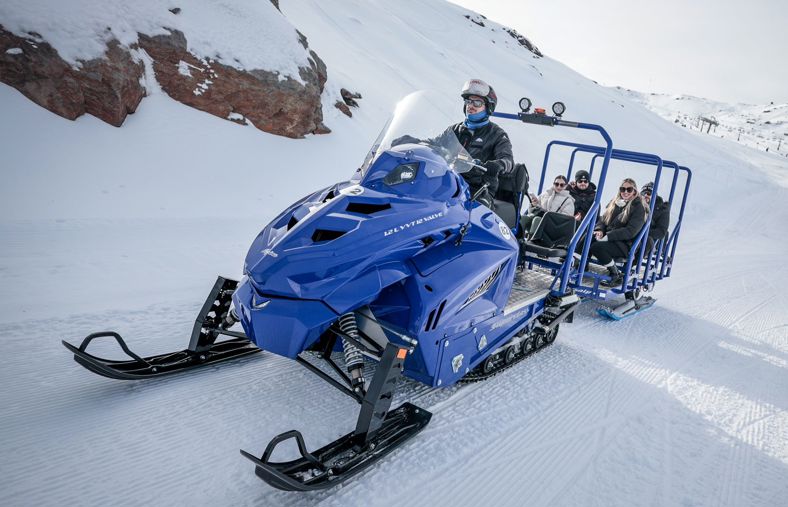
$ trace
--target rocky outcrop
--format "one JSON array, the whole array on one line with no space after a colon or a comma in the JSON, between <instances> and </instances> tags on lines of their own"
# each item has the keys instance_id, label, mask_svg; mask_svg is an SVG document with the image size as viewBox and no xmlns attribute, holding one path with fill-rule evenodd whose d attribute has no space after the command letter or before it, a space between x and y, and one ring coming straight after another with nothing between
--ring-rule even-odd
<instances>
[{"instance_id":1,"label":"rocky outcrop","mask_svg":"<svg viewBox=\"0 0 788 507\"><path fill-rule=\"evenodd\" d=\"M504 28L505 31L521 45L538 57L544 57L540 50L525 37L518 33L516 30L508 28Z\"/></svg>"},{"instance_id":2,"label":"rocky outcrop","mask_svg":"<svg viewBox=\"0 0 788 507\"><path fill-rule=\"evenodd\" d=\"M325 133L330 131L322 122L322 105L320 99L326 79L326 66L314 52L310 51L310 68L300 68L301 82L289 77L280 80L280 74L260 69L242 71L210 59L199 59L189 52L184 34L176 30L171 30L169 35L151 37L139 34L139 44L152 58L155 75L163 90L169 95L180 102L223 118L244 123L248 121L263 131L293 138L297 138L309 133Z\"/></svg>"},{"instance_id":3,"label":"rocky outcrop","mask_svg":"<svg viewBox=\"0 0 788 507\"><path fill-rule=\"evenodd\" d=\"M164 92L180 102L223 118L245 124L250 121L259 130L296 139L310 133L322 134L331 132L323 123L321 97L327 77L326 65L313 51L309 51L309 67L299 68L301 81L262 69L240 70L211 59L199 58L189 52L185 35L178 30L169 30L169 35L151 37L138 33L139 43L129 48L122 47L117 41L110 42L103 58L80 62L79 68L73 67L59 56L57 51L36 34L20 37L0 27L0 81L13 86L36 103L65 118L74 119L85 113L91 114L115 126L120 126L128 114L134 112L145 94L141 81L145 66L132 56L131 51L143 48L152 59L154 73ZM299 42L308 50L307 38L299 33Z\"/></svg>"},{"instance_id":4,"label":"rocky outcrop","mask_svg":"<svg viewBox=\"0 0 788 507\"><path fill-rule=\"evenodd\" d=\"M342 98L342 101L336 101L335 106L338 109L342 112L348 117L352 117L352 113L349 107L358 107L357 99L361 99L362 97L359 93L355 93L351 92L344 88L340 89L340 94Z\"/></svg>"},{"instance_id":5,"label":"rocky outcrop","mask_svg":"<svg viewBox=\"0 0 788 507\"><path fill-rule=\"evenodd\" d=\"M130 54L115 41L110 43L103 58L80 62L81 68L75 69L62 59L52 46L41 40L37 34L31 34L27 37L20 37L5 30L0 25L0 81L14 87L34 102L59 115L72 120L85 113L89 113L115 126L121 126L127 115L134 112L144 96L144 90L140 83L144 68L142 64L133 60Z\"/></svg>"}]
</instances>

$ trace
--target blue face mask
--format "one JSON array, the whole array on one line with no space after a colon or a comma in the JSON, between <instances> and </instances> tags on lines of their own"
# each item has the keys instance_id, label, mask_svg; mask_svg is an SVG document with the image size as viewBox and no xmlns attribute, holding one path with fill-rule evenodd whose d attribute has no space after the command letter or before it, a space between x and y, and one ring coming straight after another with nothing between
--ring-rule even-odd
<instances>
[{"instance_id":1,"label":"blue face mask","mask_svg":"<svg viewBox=\"0 0 788 507\"><path fill-rule=\"evenodd\" d=\"M466 119L464 122L466 127L472 130L485 126L489 123L489 116L486 109L478 113L472 114L468 114L466 111Z\"/></svg>"}]
</instances>

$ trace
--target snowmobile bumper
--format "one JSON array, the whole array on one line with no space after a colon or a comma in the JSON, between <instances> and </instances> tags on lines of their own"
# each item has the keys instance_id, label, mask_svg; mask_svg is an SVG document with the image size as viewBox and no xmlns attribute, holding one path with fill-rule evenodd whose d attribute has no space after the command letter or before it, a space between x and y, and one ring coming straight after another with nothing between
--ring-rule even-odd
<instances>
[{"instance_id":1,"label":"snowmobile bumper","mask_svg":"<svg viewBox=\"0 0 788 507\"><path fill-rule=\"evenodd\" d=\"M74 354L74 360L87 369L97 374L114 379L131 380L155 377L178 372L239 357L261 351L242 333L226 329L232 294L237 285L237 281L218 277L195 322L189 347L184 350L147 357L141 357L130 350L123 339L118 333L110 331L91 334L84 338L81 345L77 347L63 340L63 345ZM96 338L113 337L130 360L113 360L95 356L86 352L88 345ZM229 340L217 342L219 335L232 336Z\"/></svg>"}]
</instances>

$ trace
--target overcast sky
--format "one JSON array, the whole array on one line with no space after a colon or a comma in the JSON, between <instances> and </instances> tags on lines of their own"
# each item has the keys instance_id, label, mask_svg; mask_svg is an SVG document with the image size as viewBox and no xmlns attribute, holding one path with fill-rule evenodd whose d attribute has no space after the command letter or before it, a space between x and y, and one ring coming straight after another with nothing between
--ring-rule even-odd
<instances>
[{"instance_id":1,"label":"overcast sky","mask_svg":"<svg viewBox=\"0 0 788 507\"><path fill-rule=\"evenodd\" d=\"M618 85L644 92L681 93L729 102L762 103L788 103L788 0L663 0L659 2L639 0L449 0L480 13L497 22L513 28L527 37L547 55L565 64L584 75L605 85Z\"/></svg>"}]
</instances>

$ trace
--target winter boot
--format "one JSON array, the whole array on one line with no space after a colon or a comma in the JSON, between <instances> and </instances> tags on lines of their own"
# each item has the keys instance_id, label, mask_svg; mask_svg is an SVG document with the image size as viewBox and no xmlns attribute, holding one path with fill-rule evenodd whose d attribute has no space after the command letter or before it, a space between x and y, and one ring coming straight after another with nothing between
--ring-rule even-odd
<instances>
[{"instance_id":1,"label":"winter boot","mask_svg":"<svg viewBox=\"0 0 788 507\"><path fill-rule=\"evenodd\" d=\"M605 266L611 279L600 282L600 285L607 287L615 287L621 285L623 281L623 275L613 261L610 264Z\"/></svg>"}]
</instances>

